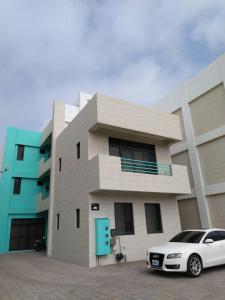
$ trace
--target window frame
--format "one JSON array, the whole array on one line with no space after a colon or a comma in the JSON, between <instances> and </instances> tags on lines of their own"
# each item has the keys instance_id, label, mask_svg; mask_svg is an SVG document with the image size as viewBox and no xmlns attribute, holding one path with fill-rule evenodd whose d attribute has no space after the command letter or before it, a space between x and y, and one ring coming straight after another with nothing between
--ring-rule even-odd
<instances>
[{"instance_id":1,"label":"window frame","mask_svg":"<svg viewBox=\"0 0 225 300\"><path fill-rule=\"evenodd\" d=\"M14 177L13 191L13 195L20 195L21 193L21 186L22 178L20 177ZM17 185L18 183L18 187Z\"/></svg>"},{"instance_id":2,"label":"window frame","mask_svg":"<svg viewBox=\"0 0 225 300\"><path fill-rule=\"evenodd\" d=\"M19 161L23 161L24 159L25 146L21 144L18 144L17 147L17 160Z\"/></svg>"},{"instance_id":3,"label":"window frame","mask_svg":"<svg viewBox=\"0 0 225 300\"><path fill-rule=\"evenodd\" d=\"M133 207L133 203L131 202L114 202L114 210L115 228L115 235L117 236L134 235L135 233L134 218ZM124 207L122 210L124 214L123 216L124 218L123 222L124 222L123 226L125 229L126 225L125 222L128 221L128 223L131 222L131 227L133 228L129 231L121 231L121 229L118 229L119 222L118 221L118 214L117 207L119 207L120 206L130 206L131 209L130 214L127 214L130 216L130 220L125 220L126 216L127 217Z\"/></svg>"},{"instance_id":4,"label":"window frame","mask_svg":"<svg viewBox=\"0 0 225 300\"><path fill-rule=\"evenodd\" d=\"M161 207L160 203L144 203L145 216L146 224L146 230L147 234L162 234L164 232L163 229L162 215L161 211ZM159 216L159 219L157 219L157 222L159 226L159 230L153 231L155 230L151 229L151 225L152 225L150 221L148 220L151 220L151 207L157 207L157 212L158 216L155 216L158 218ZM146 214L150 213L149 214L149 215ZM156 227L155 224L154 227Z\"/></svg>"}]
</instances>

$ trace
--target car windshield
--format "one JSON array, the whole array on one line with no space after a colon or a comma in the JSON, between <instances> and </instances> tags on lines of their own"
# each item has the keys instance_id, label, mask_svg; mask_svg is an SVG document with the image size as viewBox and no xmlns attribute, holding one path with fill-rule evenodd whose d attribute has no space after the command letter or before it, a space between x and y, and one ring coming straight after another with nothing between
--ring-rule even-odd
<instances>
[{"instance_id":1,"label":"car windshield","mask_svg":"<svg viewBox=\"0 0 225 300\"><path fill-rule=\"evenodd\" d=\"M185 231L178 234L169 241L170 242L190 243L199 243L204 235L206 233L203 231Z\"/></svg>"}]
</instances>

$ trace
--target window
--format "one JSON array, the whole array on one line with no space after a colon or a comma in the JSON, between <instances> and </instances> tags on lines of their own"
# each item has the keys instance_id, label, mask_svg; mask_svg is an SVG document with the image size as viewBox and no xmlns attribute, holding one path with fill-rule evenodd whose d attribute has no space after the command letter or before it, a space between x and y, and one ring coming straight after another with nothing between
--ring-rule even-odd
<instances>
[{"instance_id":1,"label":"window","mask_svg":"<svg viewBox=\"0 0 225 300\"><path fill-rule=\"evenodd\" d=\"M76 147L77 149L77 159L80 159L80 143L81 142L77 143Z\"/></svg>"},{"instance_id":2,"label":"window","mask_svg":"<svg viewBox=\"0 0 225 300\"><path fill-rule=\"evenodd\" d=\"M76 228L80 228L80 209L76 209Z\"/></svg>"},{"instance_id":3,"label":"window","mask_svg":"<svg viewBox=\"0 0 225 300\"><path fill-rule=\"evenodd\" d=\"M206 239L205 237L204 241L207 239L211 239L215 242L218 241L225 240L225 231L221 231L217 230L219 231L213 231L207 234Z\"/></svg>"},{"instance_id":4,"label":"window","mask_svg":"<svg viewBox=\"0 0 225 300\"><path fill-rule=\"evenodd\" d=\"M133 210L132 203L115 203L114 205L115 217L115 221L116 235L130 235L134 234L134 229L133 214Z\"/></svg>"},{"instance_id":5,"label":"window","mask_svg":"<svg viewBox=\"0 0 225 300\"><path fill-rule=\"evenodd\" d=\"M62 168L62 158L59 158L59 172L61 172Z\"/></svg>"},{"instance_id":6,"label":"window","mask_svg":"<svg viewBox=\"0 0 225 300\"><path fill-rule=\"evenodd\" d=\"M18 145L17 154L17 160L24 160L24 145Z\"/></svg>"},{"instance_id":7,"label":"window","mask_svg":"<svg viewBox=\"0 0 225 300\"><path fill-rule=\"evenodd\" d=\"M154 145L141 143L125 140L113 138L109 137L109 155L132 159L135 160L142 160L147 161L156 162L156 158L155 147Z\"/></svg>"},{"instance_id":8,"label":"window","mask_svg":"<svg viewBox=\"0 0 225 300\"><path fill-rule=\"evenodd\" d=\"M145 203L145 211L147 234L154 233L161 233L163 232L162 228L161 213L160 208L160 204Z\"/></svg>"},{"instance_id":9,"label":"window","mask_svg":"<svg viewBox=\"0 0 225 300\"><path fill-rule=\"evenodd\" d=\"M205 234L205 232L203 231L184 231L179 233L170 240L169 242L182 243L200 243L200 242L202 238Z\"/></svg>"},{"instance_id":10,"label":"window","mask_svg":"<svg viewBox=\"0 0 225 300\"><path fill-rule=\"evenodd\" d=\"M13 194L20 194L21 188L21 178L17 177L14 178L14 183Z\"/></svg>"},{"instance_id":11,"label":"window","mask_svg":"<svg viewBox=\"0 0 225 300\"><path fill-rule=\"evenodd\" d=\"M60 220L60 214L59 213L55 216L57 217L56 224L56 229L59 230Z\"/></svg>"},{"instance_id":12,"label":"window","mask_svg":"<svg viewBox=\"0 0 225 300\"><path fill-rule=\"evenodd\" d=\"M45 149L42 149L42 147L39 151L40 154L45 154Z\"/></svg>"}]
</instances>

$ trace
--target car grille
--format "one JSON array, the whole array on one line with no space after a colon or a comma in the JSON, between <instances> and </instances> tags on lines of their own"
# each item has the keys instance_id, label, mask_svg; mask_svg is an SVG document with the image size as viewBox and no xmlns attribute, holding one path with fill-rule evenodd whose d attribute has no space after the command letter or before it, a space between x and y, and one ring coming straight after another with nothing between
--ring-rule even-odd
<instances>
[{"instance_id":1,"label":"car grille","mask_svg":"<svg viewBox=\"0 0 225 300\"><path fill-rule=\"evenodd\" d=\"M162 268L163 263L164 259L164 254L156 253L150 253L149 257L150 263L153 269L154 268ZM156 266L152 264L152 260L158 260L159 262L158 266Z\"/></svg>"}]
</instances>

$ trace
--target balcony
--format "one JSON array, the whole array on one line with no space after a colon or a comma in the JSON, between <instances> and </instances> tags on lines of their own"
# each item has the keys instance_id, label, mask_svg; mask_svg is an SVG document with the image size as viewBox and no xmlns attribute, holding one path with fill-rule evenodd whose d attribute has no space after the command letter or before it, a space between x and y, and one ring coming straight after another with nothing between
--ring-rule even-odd
<instances>
[{"instance_id":1,"label":"balcony","mask_svg":"<svg viewBox=\"0 0 225 300\"><path fill-rule=\"evenodd\" d=\"M41 212L46 211L49 209L49 205L50 199L49 191L45 191L43 192L38 194L36 200L36 212L39 213Z\"/></svg>"},{"instance_id":2,"label":"balcony","mask_svg":"<svg viewBox=\"0 0 225 300\"><path fill-rule=\"evenodd\" d=\"M98 155L89 161L89 192L108 191L123 191L140 192L153 193L182 194L186 194L190 193L190 188L187 170L186 166L151 162L140 161L105 155Z\"/></svg>"},{"instance_id":3,"label":"balcony","mask_svg":"<svg viewBox=\"0 0 225 300\"><path fill-rule=\"evenodd\" d=\"M52 159L50 158L49 157L46 161L46 157L42 157L38 164L38 173L39 171L38 176L40 177L44 175L46 173L51 169Z\"/></svg>"},{"instance_id":4,"label":"balcony","mask_svg":"<svg viewBox=\"0 0 225 300\"><path fill-rule=\"evenodd\" d=\"M96 132L103 129L118 131L124 133L136 134L151 138L159 139L164 141L167 143L174 141L178 141L182 140L181 130L178 116L167 113L152 110L146 107L134 104L103 95L97 93L87 105L86 109L88 113L89 130L92 132Z\"/></svg>"}]
</instances>

